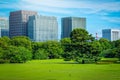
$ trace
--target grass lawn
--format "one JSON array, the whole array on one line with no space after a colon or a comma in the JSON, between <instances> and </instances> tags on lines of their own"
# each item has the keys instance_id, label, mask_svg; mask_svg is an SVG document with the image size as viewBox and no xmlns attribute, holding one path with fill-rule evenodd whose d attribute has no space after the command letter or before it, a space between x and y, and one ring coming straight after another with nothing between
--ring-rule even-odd
<instances>
[{"instance_id":1,"label":"grass lawn","mask_svg":"<svg viewBox=\"0 0 120 80\"><path fill-rule=\"evenodd\" d=\"M26 63L22 64L0 64L0 80L120 80L120 64L73 64L73 62L64 62L64 61L60 59L55 59L57 60L36 60L30 61Z\"/></svg>"}]
</instances>

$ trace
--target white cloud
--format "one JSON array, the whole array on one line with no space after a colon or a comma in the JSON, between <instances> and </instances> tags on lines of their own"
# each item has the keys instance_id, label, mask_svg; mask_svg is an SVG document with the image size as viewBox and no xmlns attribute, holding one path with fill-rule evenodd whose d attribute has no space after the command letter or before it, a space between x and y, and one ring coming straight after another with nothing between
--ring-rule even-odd
<instances>
[{"instance_id":1,"label":"white cloud","mask_svg":"<svg viewBox=\"0 0 120 80\"><path fill-rule=\"evenodd\" d=\"M113 23L119 23L120 25L120 17L102 17L103 20L106 20Z\"/></svg>"},{"instance_id":2,"label":"white cloud","mask_svg":"<svg viewBox=\"0 0 120 80\"><path fill-rule=\"evenodd\" d=\"M33 7L32 5L26 5L19 7L22 9L30 10L34 10L40 12L42 11L45 12L58 13L66 13L64 14L73 13L71 11L57 8L53 7L50 7L38 6L37 5Z\"/></svg>"},{"instance_id":3,"label":"white cloud","mask_svg":"<svg viewBox=\"0 0 120 80\"><path fill-rule=\"evenodd\" d=\"M44 10L46 11L50 11L54 12L55 11L56 13L56 10L60 12L65 12L63 11L67 11L63 9L68 9L68 10L72 8L72 9L75 8L84 9L88 9L92 10L90 12L88 11L85 12L88 13L86 12L91 13L95 13L103 10L108 11L120 11L120 6L119 8L120 2L110 2L104 3L104 2L100 4L101 3L84 1L69 0L68 0L22 0L22 5L24 2L23 8L24 6L24 5L28 5L36 9L38 9L38 6L40 10L42 6L43 8L44 6ZM49 9L53 9L53 11L51 10ZM59 10L60 8L60 11ZM64 10L61 10L62 9Z\"/></svg>"},{"instance_id":4,"label":"white cloud","mask_svg":"<svg viewBox=\"0 0 120 80\"><path fill-rule=\"evenodd\" d=\"M41 12L41 11L46 12L59 13L68 14L72 14L74 11L74 9L78 9L78 13L80 11L82 13L87 14L102 13L99 11L120 11L120 6L119 8L120 2L103 2L99 3L96 1L97 2L82 0L21 0L19 1L17 2L19 3L14 3L8 4L10 3L2 1L3 3L4 4L0 4L1 7L0 8L16 9L24 9L33 10ZM79 10L84 9L86 10L81 11Z\"/></svg>"}]
</instances>

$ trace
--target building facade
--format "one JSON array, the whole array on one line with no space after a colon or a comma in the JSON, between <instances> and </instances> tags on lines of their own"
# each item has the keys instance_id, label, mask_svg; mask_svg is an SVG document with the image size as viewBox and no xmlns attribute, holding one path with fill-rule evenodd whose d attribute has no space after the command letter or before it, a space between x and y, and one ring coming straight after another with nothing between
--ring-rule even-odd
<instances>
[{"instance_id":1,"label":"building facade","mask_svg":"<svg viewBox=\"0 0 120 80\"><path fill-rule=\"evenodd\" d=\"M65 38L70 37L70 33L71 33L73 29L78 28L86 29L86 18L74 17L64 17L66 18L62 18L61 21L61 38Z\"/></svg>"},{"instance_id":2,"label":"building facade","mask_svg":"<svg viewBox=\"0 0 120 80\"><path fill-rule=\"evenodd\" d=\"M110 41L114 41L120 39L120 30L118 29L103 29L102 32L102 38L105 38L109 40Z\"/></svg>"},{"instance_id":3,"label":"building facade","mask_svg":"<svg viewBox=\"0 0 120 80\"><path fill-rule=\"evenodd\" d=\"M9 29L1 29L1 37L7 36L8 38L9 36Z\"/></svg>"},{"instance_id":4,"label":"building facade","mask_svg":"<svg viewBox=\"0 0 120 80\"><path fill-rule=\"evenodd\" d=\"M0 37L7 36L9 37L9 23L8 19L4 18L1 17L0 20ZM5 34L7 35L4 35Z\"/></svg>"},{"instance_id":5,"label":"building facade","mask_svg":"<svg viewBox=\"0 0 120 80\"><path fill-rule=\"evenodd\" d=\"M1 36L1 26L0 28L0 38Z\"/></svg>"},{"instance_id":6,"label":"building facade","mask_svg":"<svg viewBox=\"0 0 120 80\"><path fill-rule=\"evenodd\" d=\"M41 41L54 40L58 40L58 25L56 17L46 16L39 15L41 16L38 15L34 15L36 16L31 16L29 17L28 26L29 26L28 29L28 35L31 40L37 42Z\"/></svg>"},{"instance_id":7,"label":"building facade","mask_svg":"<svg viewBox=\"0 0 120 80\"><path fill-rule=\"evenodd\" d=\"M29 16L36 15L37 15L37 12L31 11L19 10L21 11L18 11L10 12L9 21L9 33L10 37L17 36L27 36L27 32L28 22L27 24L29 17Z\"/></svg>"}]
</instances>

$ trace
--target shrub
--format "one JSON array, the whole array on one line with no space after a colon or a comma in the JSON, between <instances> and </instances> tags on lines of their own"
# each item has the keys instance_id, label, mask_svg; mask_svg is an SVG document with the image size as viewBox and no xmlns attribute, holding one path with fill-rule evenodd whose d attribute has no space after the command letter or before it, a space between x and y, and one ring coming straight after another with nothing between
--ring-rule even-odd
<instances>
[{"instance_id":1,"label":"shrub","mask_svg":"<svg viewBox=\"0 0 120 80\"><path fill-rule=\"evenodd\" d=\"M45 52L45 49L40 49L36 51L34 55L34 59L47 59L48 58L48 54L46 50Z\"/></svg>"},{"instance_id":2,"label":"shrub","mask_svg":"<svg viewBox=\"0 0 120 80\"><path fill-rule=\"evenodd\" d=\"M26 61L31 59L32 57L32 56L31 52L27 49L23 47L19 47L11 46L7 49L9 50L5 50L3 55L2 59L7 60L9 60L11 64L12 63L21 63L26 62Z\"/></svg>"},{"instance_id":3,"label":"shrub","mask_svg":"<svg viewBox=\"0 0 120 80\"><path fill-rule=\"evenodd\" d=\"M9 63L9 60L0 59L0 64L7 63Z\"/></svg>"},{"instance_id":4,"label":"shrub","mask_svg":"<svg viewBox=\"0 0 120 80\"><path fill-rule=\"evenodd\" d=\"M104 50L100 55L100 57L110 58L114 58L116 54L114 51L114 49L106 49L108 50Z\"/></svg>"}]
</instances>

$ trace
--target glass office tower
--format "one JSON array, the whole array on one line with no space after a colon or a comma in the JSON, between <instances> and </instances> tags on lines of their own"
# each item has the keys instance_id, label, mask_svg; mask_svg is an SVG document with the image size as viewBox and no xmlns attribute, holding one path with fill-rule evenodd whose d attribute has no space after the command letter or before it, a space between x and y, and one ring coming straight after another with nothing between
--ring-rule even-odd
<instances>
[{"instance_id":1,"label":"glass office tower","mask_svg":"<svg viewBox=\"0 0 120 80\"><path fill-rule=\"evenodd\" d=\"M41 41L56 40L58 40L58 25L56 17L46 16L39 15L41 16L37 15L34 15L36 16L31 16L29 17L28 26L29 26L28 29L28 35L32 41L38 42Z\"/></svg>"},{"instance_id":2,"label":"glass office tower","mask_svg":"<svg viewBox=\"0 0 120 80\"><path fill-rule=\"evenodd\" d=\"M8 19L1 17L0 18L0 37L7 36L9 37L9 23Z\"/></svg>"},{"instance_id":3,"label":"glass office tower","mask_svg":"<svg viewBox=\"0 0 120 80\"><path fill-rule=\"evenodd\" d=\"M66 18L62 18L61 21L61 28L62 26L61 31L61 38L65 38L70 37L70 33L71 33L73 29L78 28L86 29L86 18L74 17L64 17Z\"/></svg>"},{"instance_id":4,"label":"glass office tower","mask_svg":"<svg viewBox=\"0 0 120 80\"><path fill-rule=\"evenodd\" d=\"M27 32L28 22L27 24L29 16L36 15L37 15L37 12L31 11L19 10L21 11L18 11L10 12L9 21L9 31L10 29L9 33L10 37L17 36L27 36Z\"/></svg>"},{"instance_id":5,"label":"glass office tower","mask_svg":"<svg viewBox=\"0 0 120 80\"><path fill-rule=\"evenodd\" d=\"M118 29L103 29L102 32L102 38L105 38L111 41L114 41L120 39L120 30Z\"/></svg>"}]
</instances>

